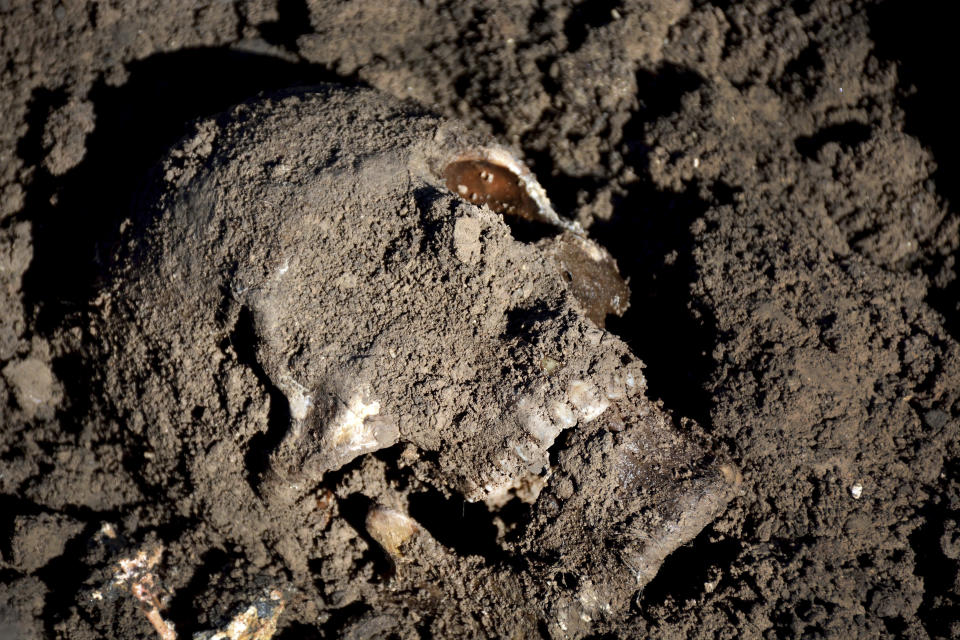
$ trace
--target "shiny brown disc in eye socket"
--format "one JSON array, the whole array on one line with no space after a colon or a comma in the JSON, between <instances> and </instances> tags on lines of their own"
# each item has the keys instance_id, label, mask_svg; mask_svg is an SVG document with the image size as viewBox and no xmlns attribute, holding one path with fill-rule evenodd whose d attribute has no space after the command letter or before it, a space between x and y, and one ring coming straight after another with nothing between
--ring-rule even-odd
<instances>
[{"instance_id":1,"label":"shiny brown disc in eye socket","mask_svg":"<svg viewBox=\"0 0 960 640\"><path fill-rule=\"evenodd\" d=\"M582 230L562 221L546 203L545 210L538 204L547 200L538 184L527 181L525 175L519 175L505 166L486 158L461 158L446 165L442 174L447 188L465 201L478 205L488 205L493 211L503 215L515 239L526 242L537 242L543 251L552 258L560 274L566 281L571 293L581 306L586 316L598 327L603 327L608 314L623 315L629 305L630 288L620 274L615 260L597 244L584 236ZM534 197L539 191L543 198ZM534 190L533 195L528 189L531 185Z\"/></svg>"},{"instance_id":2,"label":"shiny brown disc in eye socket","mask_svg":"<svg viewBox=\"0 0 960 640\"><path fill-rule=\"evenodd\" d=\"M476 205L486 204L495 212L516 216L528 220L540 222L544 221L539 207L527 191L520 177L501 165L485 160L458 160L447 165L444 170L444 177L447 187L461 198Z\"/></svg>"}]
</instances>

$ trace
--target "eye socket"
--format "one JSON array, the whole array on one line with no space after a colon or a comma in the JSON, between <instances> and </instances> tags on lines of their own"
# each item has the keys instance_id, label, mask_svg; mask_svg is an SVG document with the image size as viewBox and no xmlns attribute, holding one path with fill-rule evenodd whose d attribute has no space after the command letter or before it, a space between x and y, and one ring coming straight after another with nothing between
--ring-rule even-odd
<instances>
[{"instance_id":1,"label":"eye socket","mask_svg":"<svg viewBox=\"0 0 960 640\"><path fill-rule=\"evenodd\" d=\"M515 239L524 242L536 242L549 257L574 298L579 302L586 316L597 326L603 327L608 314L622 315L628 307L630 290L620 274L615 261L609 254L587 238L577 223L561 219L552 208L542 188L522 166L502 151L488 149L472 157L461 157L446 164L441 175L448 189L465 201L477 205L485 205L503 216Z\"/></svg>"},{"instance_id":2,"label":"eye socket","mask_svg":"<svg viewBox=\"0 0 960 640\"><path fill-rule=\"evenodd\" d=\"M444 168L443 175L447 188L465 201L478 205L486 204L495 212L508 215L535 222L548 222L538 205L527 190L523 179L505 167L488 160L478 159L466 159L451 162Z\"/></svg>"}]
</instances>

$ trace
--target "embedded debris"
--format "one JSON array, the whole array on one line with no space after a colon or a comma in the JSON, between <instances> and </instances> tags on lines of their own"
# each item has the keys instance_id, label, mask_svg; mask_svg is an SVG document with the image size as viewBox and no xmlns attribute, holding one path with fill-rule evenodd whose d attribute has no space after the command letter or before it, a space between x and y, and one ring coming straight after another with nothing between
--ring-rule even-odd
<instances>
[{"instance_id":1,"label":"embedded debris","mask_svg":"<svg viewBox=\"0 0 960 640\"><path fill-rule=\"evenodd\" d=\"M149 549L142 549L132 556L118 560L118 568L112 580L103 590L96 591L91 595L94 600L104 600L104 591L108 590L115 593L109 594L115 597L117 592L125 592L131 594L139 603L148 620L162 640L177 640L177 635L173 624L164 618L161 612L169 602L170 595L163 586L155 570L164 553L164 547L158 544ZM103 532L111 538L112 528Z\"/></svg>"},{"instance_id":2,"label":"embedded debris","mask_svg":"<svg viewBox=\"0 0 960 640\"><path fill-rule=\"evenodd\" d=\"M280 590L271 588L263 597L240 611L229 621L224 629L215 631L208 631L194 634L193 640L269 640L276 632L279 618L285 608L285 601Z\"/></svg>"},{"instance_id":3,"label":"embedded debris","mask_svg":"<svg viewBox=\"0 0 960 640\"><path fill-rule=\"evenodd\" d=\"M138 602L147 619L162 640L179 640L173 623L162 616L173 595L164 586L158 573L158 566L164 554L164 548L161 544L141 549L129 557L120 559L117 563L118 568L111 581L101 589L93 592L90 597L96 601L115 598L125 594L133 596ZM193 640L268 640L276 633L279 617L284 611L286 602L281 591L276 588L269 588L251 604L241 609L222 629L200 632L193 635ZM112 539L117 536L111 525L105 524L99 535Z\"/></svg>"}]
</instances>

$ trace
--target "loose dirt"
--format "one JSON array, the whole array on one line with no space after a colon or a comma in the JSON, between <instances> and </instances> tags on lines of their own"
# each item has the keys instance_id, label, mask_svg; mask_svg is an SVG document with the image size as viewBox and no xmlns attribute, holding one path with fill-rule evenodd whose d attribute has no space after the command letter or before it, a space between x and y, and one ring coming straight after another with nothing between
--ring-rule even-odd
<instances>
[{"instance_id":1,"label":"loose dirt","mask_svg":"<svg viewBox=\"0 0 960 640\"><path fill-rule=\"evenodd\" d=\"M696 538L670 555L654 580L627 596L617 616L579 609L591 622L568 633L639 637L960 637L960 288L958 284L957 133L941 70L952 57L946 16L903 2L606 2L382 2L378 0L181 3L0 3L0 362L0 637L157 638L138 602L110 594L118 560L141 548L163 545L164 614L183 636L215 628L274 585L287 589L278 638L503 635L509 614L490 624L483 603L536 601L538 613L517 612L514 629L563 638L550 620L571 609L563 598L608 575L601 557L543 576L540 593L502 576L538 572L561 542L586 545L566 523L604 501L600 465L618 450L616 427L572 431L549 449L558 480L531 505L517 497L500 506L466 501L428 471L453 466L400 443L325 474L290 548L243 510L284 434L271 415L286 398L258 365L258 320L241 306L215 309L234 322L221 351L233 358L220 388L193 385L175 424L139 423L131 415L179 375L136 333L115 368L100 356L115 346L112 259L128 250L162 158L181 148L180 172L196 171L221 114L237 104L324 82L373 88L518 149L562 215L575 219L615 257L631 288L631 308L606 324L645 365L646 394L673 416L669 429L740 470L739 492ZM384 549L369 497L400 492L412 522L395 549L417 559L407 565ZM251 430L225 438L216 428L224 415ZM185 434L198 424L193 437L151 442L150 434ZM481 249L461 242L467 260Z\"/></svg>"}]
</instances>

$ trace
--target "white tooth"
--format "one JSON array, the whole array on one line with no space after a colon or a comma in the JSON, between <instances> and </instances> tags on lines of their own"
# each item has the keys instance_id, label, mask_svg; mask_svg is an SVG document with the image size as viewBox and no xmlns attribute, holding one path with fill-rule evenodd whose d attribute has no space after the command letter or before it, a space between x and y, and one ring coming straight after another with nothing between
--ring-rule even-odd
<instances>
[{"instance_id":1,"label":"white tooth","mask_svg":"<svg viewBox=\"0 0 960 640\"><path fill-rule=\"evenodd\" d=\"M542 444L546 448L552 445L557 436L564 427L556 425L547 417L542 409L531 396L522 396L517 403L517 415L520 423L530 435Z\"/></svg>"},{"instance_id":2,"label":"white tooth","mask_svg":"<svg viewBox=\"0 0 960 640\"><path fill-rule=\"evenodd\" d=\"M526 416L524 421L526 430L537 440L547 448L552 445L557 436L561 432L563 427L559 427L548 420L538 412L531 412Z\"/></svg>"},{"instance_id":3,"label":"white tooth","mask_svg":"<svg viewBox=\"0 0 960 640\"><path fill-rule=\"evenodd\" d=\"M568 397L570 402L579 413L581 419L585 422L590 422L604 412L609 406L609 401L600 394L595 384L580 380L572 380L568 386Z\"/></svg>"},{"instance_id":4,"label":"white tooth","mask_svg":"<svg viewBox=\"0 0 960 640\"><path fill-rule=\"evenodd\" d=\"M568 404L554 400L550 405L550 412L552 417L564 428L568 428L574 426L577 420L576 415Z\"/></svg>"},{"instance_id":5,"label":"white tooth","mask_svg":"<svg viewBox=\"0 0 960 640\"><path fill-rule=\"evenodd\" d=\"M337 415L330 429L331 444L336 447L342 447L349 451L365 451L380 447L374 430L367 424L366 418L380 414L380 404L376 401L365 403L360 394L354 394L347 405Z\"/></svg>"},{"instance_id":6,"label":"white tooth","mask_svg":"<svg viewBox=\"0 0 960 640\"><path fill-rule=\"evenodd\" d=\"M529 462L530 458L524 451L522 445L515 445L514 449L519 457L525 462Z\"/></svg>"}]
</instances>

